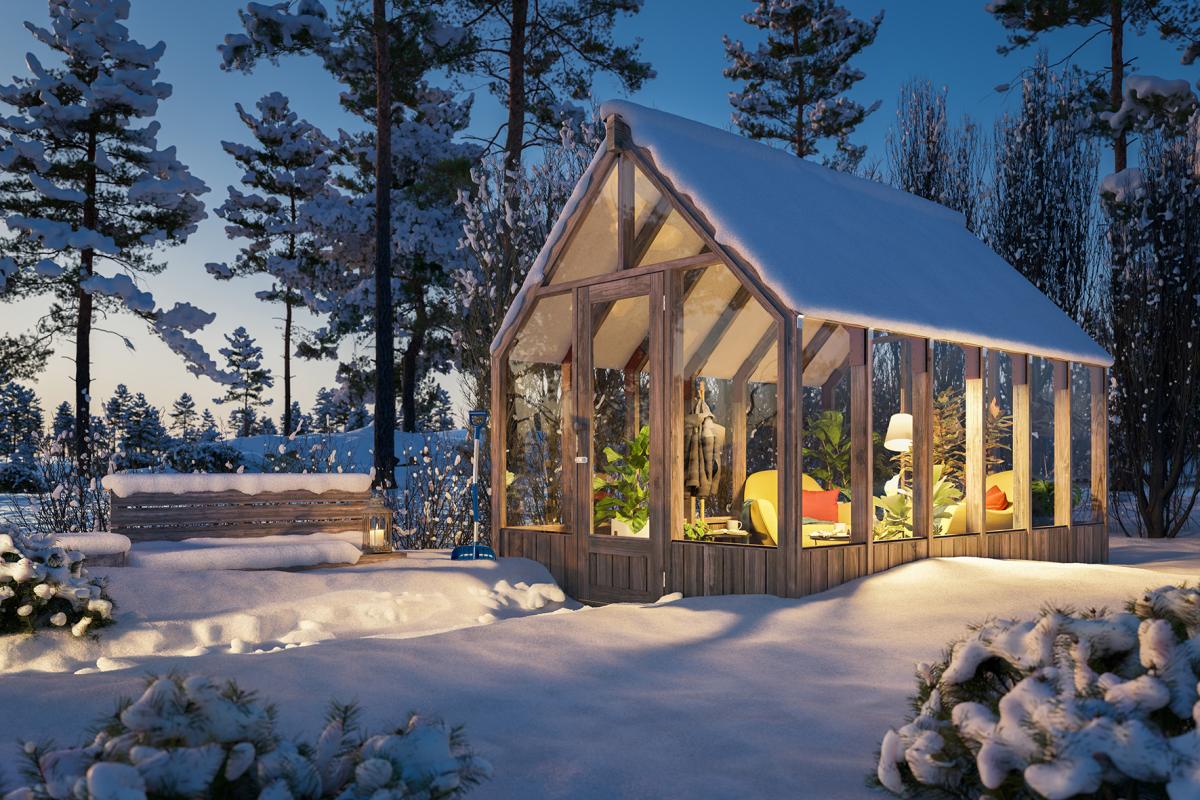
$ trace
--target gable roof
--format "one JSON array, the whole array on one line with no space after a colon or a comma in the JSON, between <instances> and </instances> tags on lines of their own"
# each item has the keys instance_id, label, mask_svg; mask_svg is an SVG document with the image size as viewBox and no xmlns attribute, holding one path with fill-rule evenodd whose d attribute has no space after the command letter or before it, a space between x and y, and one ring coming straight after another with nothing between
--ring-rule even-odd
<instances>
[{"instance_id":1,"label":"gable roof","mask_svg":"<svg viewBox=\"0 0 1200 800\"><path fill-rule=\"evenodd\" d=\"M831 170L766 145L700 123L625 101L608 101L601 106L602 116L616 115L628 126L633 145L646 150L659 173L713 226L716 243L737 253L786 306L806 316L967 344L1110 366L1112 357L1026 279L966 228L960 213L886 185ZM506 318L504 329L514 322L529 290L544 281L549 254L592 180L599 161L599 152L564 210Z\"/></svg>"}]
</instances>

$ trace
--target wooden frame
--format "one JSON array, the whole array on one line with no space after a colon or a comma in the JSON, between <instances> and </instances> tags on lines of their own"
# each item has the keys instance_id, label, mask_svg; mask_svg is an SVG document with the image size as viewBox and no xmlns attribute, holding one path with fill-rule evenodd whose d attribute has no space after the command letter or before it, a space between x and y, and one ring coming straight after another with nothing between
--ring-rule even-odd
<instances>
[{"instance_id":1,"label":"wooden frame","mask_svg":"<svg viewBox=\"0 0 1200 800\"><path fill-rule=\"evenodd\" d=\"M987 531L984 494L987 474L983 434L987 423L986 354L979 344L958 343L966 352L967 536L938 536L931 519L933 390L931 340L893 329L912 353L911 405L914 418L914 539L875 542L872 482L872 331L843 324L849 335L848 375L851 421L851 538L847 544L803 547L803 316L780 299L747 260L717 241L715 228L657 168L618 117L608 120L605 149L591 170L581 198L547 250L542 283L522 292L514 321L498 338L492 352L492 486L505 486L507 355L538 299L567 292L572 294L571 355L563 365L563 523L510 527L502 487L492 492L493 534L501 555L519 555L542 561L568 592L587 602L652 599L667 591L700 594L763 592L796 598L919 558L962 555L1101 561L1108 553L1102 524L1071 525L1068 491L1065 510L1057 508L1054 528L1031 529L1029 355L1012 354L1014 530ZM722 340L738 309L750 302L758 302L773 320L770 332L755 343L731 380L731 440L744 444L747 438L748 383L773 345L776 350L776 454L779 527L777 547L683 540L683 421L687 380ZM593 308L599 300L644 295L650 307L650 347L643 357L655 377L651 397L651 539L591 535L591 463L576 463L576 458L590 456ZM555 270L612 170L617 174L616 270L552 284ZM687 270L720 265L740 282L735 300L707 333L708 342L687 364L684 357L683 303L690 289ZM1092 389L1092 491L1107 513L1107 416L1104 409L1105 368L1089 364ZM670 212L676 212L703 243L700 253L653 264L640 263ZM1056 437L1070 442L1069 384L1061 384L1055 394ZM661 199L644 214L639 231L633 205L635 177L652 185ZM734 446L729 465L736 508L748 471L746 450ZM830 319L812 342L818 350L839 325ZM1068 477L1070 446L1065 449Z\"/></svg>"}]
</instances>

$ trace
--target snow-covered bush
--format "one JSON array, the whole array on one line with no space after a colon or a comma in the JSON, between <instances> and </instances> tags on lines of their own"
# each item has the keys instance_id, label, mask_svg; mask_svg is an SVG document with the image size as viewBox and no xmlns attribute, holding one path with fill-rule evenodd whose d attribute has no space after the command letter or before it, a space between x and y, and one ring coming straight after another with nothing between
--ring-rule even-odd
<instances>
[{"instance_id":1,"label":"snow-covered bush","mask_svg":"<svg viewBox=\"0 0 1200 800\"><path fill-rule=\"evenodd\" d=\"M242 452L228 443L201 439L194 441L179 441L166 453L166 463L173 470L183 473L234 473L245 463Z\"/></svg>"},{"instance_id":2,"label":"snow-covered bush","mask_svg":"<svg viewBox=\"0 0 1200 800\"><path fill-rule=\"evenodd\" d=\"M27 532L48 536L63 532L98 531L107 530L110 504L107 493L101 488L98 478L90 477L81 469L77 461L56 444L43 453L39 453L33 465L39 484L28 505L19 505L16 510L17 524Z\"/></svg>"},{"instance_id":3,"label":"snow-covered bush","mask_svg":"<svg viewBox=\"0 0 1200 800\"><path fill-rule=\"evenodd\" d=\"M441 723L413 716L389 734L366 735L357 727L355 708L334 704L315 745L281 738L275 730L275 710L230 682L220 686L207 676L152 677L140 698L124 706L102 726L89 746L64 749L28 744L25 749L31 763L28 772L37 782L9 793L4 800L134 800L138 798L269 798L273 800L329 798L386 800L404 798L455 798L491 775L491 765L470 753L459 731Z\"/></svg>"},{"instance_id":4,"label":"snow-covered bush","mask_svg":"<svg viewBox=\"0 0 1200 800\"><path fill-rule=\"evenodd\" d=\"M105 592L102 581L88 578L83 566L83 555L75 551L68 551L55 543L51 537L38 535L22 535L13 531L0 530L0 634L31 633L40 628L68 628L76 637L82 637L90 630L109 623L112 617L113 603Z\"/></svg>"},{"instance_id":5,"label":"snow-covered bush","mask_svg":"<svg viewBox=\"0 0 1200 800\"><path fill-rule=\"evenodd\" d=\"M913 719L898 730L889 730L883 739L876 777L882 785L898 795L1058 799L1078 796L1200 798L1200 697L1197 685L1200 656L1200 589L1168 586L1150 591L1130 603L1126 612L1046 610L1031 620L990 620L953 644L940 663L918 665L918 688Z\"/></svg>"},{"instance_id":6,"label":"snow-covered bush","mask_svg":"<svg viewBox=\"0 0 1200 800\"><path fill-rule=\"evenodd\" d=\"M404 549L437 549L451 547L466 543L471 534L471 467L469 457L464 457L465 444L432 437L428 443L418 451L406 450L400 455L398 472L403 475L403 481L391 503L393 507L400 547ZM481 484L480 513L486 514L489 502ZM481 537L486 538L490 526L486 517L480 520ZM481 469L481 477L487 473L484 465Z\"/></svg>"}]
</instances>

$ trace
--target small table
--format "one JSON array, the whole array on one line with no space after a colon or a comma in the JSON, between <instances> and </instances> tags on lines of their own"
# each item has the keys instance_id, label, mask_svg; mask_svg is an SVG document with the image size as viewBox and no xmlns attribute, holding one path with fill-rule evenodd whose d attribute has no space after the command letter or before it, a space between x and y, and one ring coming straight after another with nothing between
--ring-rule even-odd
<instances>
[{"instance_id":1,"label":"small table","mask_svg":"<svg viewBox=\"0 0 1200 800\"><path fill-rule=\"evenodd\" d=\"M745 529L732 530L726 529L712 529L706 539L714 541L747 542L750 536L750 532Z\"/></svg>"}]
</instances>

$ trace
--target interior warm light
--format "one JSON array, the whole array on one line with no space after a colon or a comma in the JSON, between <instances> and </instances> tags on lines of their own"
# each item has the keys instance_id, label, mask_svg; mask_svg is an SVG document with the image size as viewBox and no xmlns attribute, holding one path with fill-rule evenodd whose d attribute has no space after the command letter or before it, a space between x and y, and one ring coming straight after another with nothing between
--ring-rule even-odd
<instances>
[{"instance_id":1,"label":"interior warm light","mask_svg":"<svg viewBox=\"0 0 1200 800\"><path fill-rule=\"evenodd\" d=\"M884 440L884 447L895 452L906 452L911 450L913 439L913 418L911 414L905 413L896 413L891 416Z\"/></svg>"}]
</instances>

